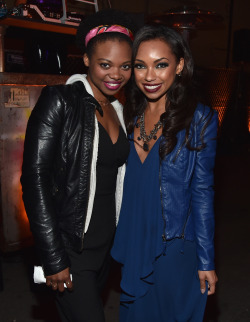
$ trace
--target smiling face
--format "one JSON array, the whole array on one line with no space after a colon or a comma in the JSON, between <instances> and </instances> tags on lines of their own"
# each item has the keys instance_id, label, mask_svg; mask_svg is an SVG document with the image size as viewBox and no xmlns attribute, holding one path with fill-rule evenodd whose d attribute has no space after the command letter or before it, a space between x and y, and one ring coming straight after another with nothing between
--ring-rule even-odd
<instances>
[{"instance_id":1,"label":"smiling face","mask_svg":"<svg viewBox=\"0 0 250 322\"><path fill-rule=\"evenodd\" d=\"M96 44L95 48L91 57L88 57L86 53L84 56L84 62L87 67L89 67L88 72L87 78L93 91L95 97L100 101L104 97L110 96L116 94L128 81L131 75L131 62L132 50L130 46L126 41L112 40L107 40L104 42L100 42Z\"/></svg>"},{"instance_id":2,"label":"smiling face","mask_svg":"<svg viewBox=\"0 0 250 322\"><path fill-rule=\"evenodd\" d=\"M182 71L184 64L184 59L182 58L178 61L176 61L176 58L172 52L171 49L166 42L160 39L155 39L142 42L139 47L135 60L135 65L134 69L135 79L136 83L139 88L146 96L148 100L157 101L161 99L163 100L165 105L166 95L168 90L173 83L177 74L178 74Z\"/></svg>"}]
</instances>

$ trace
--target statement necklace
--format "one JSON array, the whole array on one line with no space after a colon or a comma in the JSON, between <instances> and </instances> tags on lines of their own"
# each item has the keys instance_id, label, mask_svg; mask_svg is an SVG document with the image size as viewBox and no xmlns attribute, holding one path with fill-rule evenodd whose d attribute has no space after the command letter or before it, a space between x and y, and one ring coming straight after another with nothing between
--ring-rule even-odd
<instances>
[{"instance_id":1,"label":"statement necklace","mask_svg":"<svg viewBox=\"0 0 250 322\"><path fill-rule=\"evenodd\" d=\"M138 123L136 123L136 127L139 128L140 128L140 136L137 137L138 141L144 140L143 141L143 145L142 147L145 152L149 151L149 146L148 144L152 139L157 140L157 136L156 134L161 127L162 127L162 123L160 120L155 124L153 129L148 136L145 131L145 113L143 113L140 117L140 119Z\"/></svg>"}]
</instances>

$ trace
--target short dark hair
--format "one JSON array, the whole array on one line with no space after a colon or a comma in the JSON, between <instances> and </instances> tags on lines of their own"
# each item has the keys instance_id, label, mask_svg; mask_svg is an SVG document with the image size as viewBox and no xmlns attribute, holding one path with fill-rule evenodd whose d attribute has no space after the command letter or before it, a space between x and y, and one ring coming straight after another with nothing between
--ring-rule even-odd
<instances>
[{"instance_id":1,"label":"short dark hair","mask_svg":"<svg viewBox=\"0 0 250 322\"><path fill-rule=\"evenodd\" d=\"M133 34L135 31L135 25L133 20L131 16L127 13L113 9L107 9L96 12L98 13L87 16L80 24L77 31L76 38L76 44L80 49L82 53L87 53L88 56L91 57L93 50L95 46L98 42L103 42L107 40L111 40L116 39L122 41L127 41L132 48L132 40L127 36L121 33L117 32L109 32L100 34L92 38L88 43L87 48L85 45L85 38L89 31L94 28L101 25L120 25L129 29Z\"/></svg>"}]
</instances>

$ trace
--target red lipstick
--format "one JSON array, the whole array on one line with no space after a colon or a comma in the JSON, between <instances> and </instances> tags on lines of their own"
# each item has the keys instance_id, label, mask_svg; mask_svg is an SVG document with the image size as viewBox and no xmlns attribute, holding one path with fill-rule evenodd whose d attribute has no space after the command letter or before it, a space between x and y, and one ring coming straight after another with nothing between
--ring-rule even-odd
<instances>
[{"instance_id":1,"label":"red lipstick","mask_svg":"<svg viewBox=\"0 0 250 322\"><path fill-rule=\"evenodd\" d=\"M113 90L114 91L119 89L121 85L121 82L104 82L104 84L109 90Z\"/></svg>"},{"instance_id":2,"label":"red lipstick","mask_svg":"<svg viewBox=\"0 0 250 322\"><path fill-rule=\"evenodd\" d=\"M146 92L153 93L157 92L160 88L161 88L162 84L143 84L143 86Z\"/></svg>"}]
</instances>

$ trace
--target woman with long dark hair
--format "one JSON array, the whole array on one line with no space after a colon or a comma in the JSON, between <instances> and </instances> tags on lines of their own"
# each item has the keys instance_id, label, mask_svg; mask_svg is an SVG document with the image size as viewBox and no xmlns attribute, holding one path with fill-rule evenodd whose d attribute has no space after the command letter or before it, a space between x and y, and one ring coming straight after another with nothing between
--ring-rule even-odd
<instances>
[{"instance_id":1,"label":"woman with long dark hair","mask_svg":"<svg viewBox=\"0 0 250 322\"><path fill-rule=\"evenodd\" d=\"M121 214L111 255L122 264L120 322L147 322L158 321L164 322L185 321L202 322L207 296L214 293L217 279L214 264L214 248L213 171L215 156L217 128L217 116L214 111L198 102L192 85L193 69L193 60L189 48L179 33L165 26L145 26L136 35L133 46L134 73L128 93L124 114L130 141L130 153L127 163Z\"/></svg>"}]
</instances>

